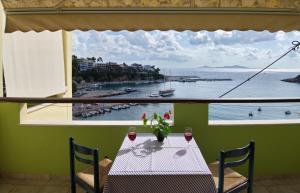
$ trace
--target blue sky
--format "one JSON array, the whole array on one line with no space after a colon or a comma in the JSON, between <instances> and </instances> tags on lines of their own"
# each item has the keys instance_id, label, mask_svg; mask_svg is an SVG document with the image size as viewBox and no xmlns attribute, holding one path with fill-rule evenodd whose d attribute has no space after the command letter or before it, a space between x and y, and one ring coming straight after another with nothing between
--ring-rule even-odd
<instances>
[{"instance_id":1,"label":"blue sky","mask_svg":"<svg viewBox=\"0 0 300 193\"><path fill-rule=\"evenodd\" d=\"M123 31L118 32L106 31L101 32L93 31L84 32L78 31L74 31L72 35L73 49L73 54L82 57L97 57L101 56L105 62L111 61L130 64L135 62L143 64L155 65L161 68L192 68L206 65L207 66L216 67L232 65L240 65L252 68L260 68L270 63L292 46L291 42L295 40L300 40L300 32L294 31L286 33L281 31L273 33L266 31L259 32L251 31L232 31L228 32L220 30L214 32L202 31L197 32L187 31L182 32L172 31L159 31L157 30L148 32L140 30L135 32ZM300 69L300 51L290 54L272 68L291 69Z\"/></svg>"}]
</instances>

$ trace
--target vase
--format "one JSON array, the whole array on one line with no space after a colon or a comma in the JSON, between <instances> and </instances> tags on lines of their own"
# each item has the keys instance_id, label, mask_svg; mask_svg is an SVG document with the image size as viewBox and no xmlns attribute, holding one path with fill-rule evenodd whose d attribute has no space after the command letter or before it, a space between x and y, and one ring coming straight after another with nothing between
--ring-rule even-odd
<instances>
[{"instance_id":1,"label":"vase","mask_svg":"<svg viewBox=\"0 0 300 193\"><path fill-rule=\"evenodd\" d=\"M163 136L162 132L159 132L156 137L158 138L156 139L160 142L163 142L164 140L164 134Z\"/></svg>"}]
</instances>

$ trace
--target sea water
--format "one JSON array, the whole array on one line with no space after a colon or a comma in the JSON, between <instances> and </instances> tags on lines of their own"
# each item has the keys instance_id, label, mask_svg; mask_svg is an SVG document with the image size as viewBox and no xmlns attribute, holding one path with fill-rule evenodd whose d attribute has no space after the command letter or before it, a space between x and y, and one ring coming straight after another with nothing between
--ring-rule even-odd
<instances>
[{"instance_id":1,"label":"sea water","mask_svg":"<svg viewBox=\"0 0 300 193\"><path fill-rule=\"evenodd\" d=\"M233 81L208 81L186 82L172 82L149 84L135 84L109 85L104 86L100 89L106 90L131 88L135 88L139 91L130 93L125 95L115 96L112 98L143 98L147 97L152 93L158 93L159 90L166 89L171 87L176 89L172 98L187 98L198 99L217 98L225 92L243 81L258 71L258 69L240 69L204 68L174 69L163 70L169 75L176 76L198 76L201 78L229 78ZM280 80L294 77L300 74L300 70L289 70L271 69L259 75L239 88L224 97L225 98L281 98L300 97L300 84L296 83L287 83ZM300 103L284 103L268 104L209 104L209 120L244 120L255 119L260 120L269 119L296 119L300 118ZM170 110L173 111L173 104L144 104L146 105L131 106L130 108L87 118L89 120L139 120L143 113L146 112L150 114L157 111L161 114ZM286 111L291 111L290 115L285 114ZM251 111L253 116L248 116ZM261 111L257 111L260 106Z\"/></svg>"}]
</instances>

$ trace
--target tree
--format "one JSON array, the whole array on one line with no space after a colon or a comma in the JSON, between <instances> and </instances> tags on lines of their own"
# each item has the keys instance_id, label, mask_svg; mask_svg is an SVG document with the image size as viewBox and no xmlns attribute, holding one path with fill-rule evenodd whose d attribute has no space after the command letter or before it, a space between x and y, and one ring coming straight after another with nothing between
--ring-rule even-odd
<instances>
[{"instance_id":1,"label":"tree","mask_svg":"<svg viewBox=\"0 0 300 193\"><path fill-rule=\"evenodd\" d=\"M103 61L102 57L98 57L97 62L103 62Z\"/></svg>"},{"instance_id":2,"label":"tree","mask_svg":"<svg viewBox=\"0 0 300 193\"><path fill-rule=\"evenodd\" d=\"M77 56L73 55L72 58L72 77L76 77L78 73L79 69L79 64L77 58Z\"/></svg>"},{"instance_id":3,"label":"tree","mask_svg":"<svg viewBox=\"0 0 300 193\"><path fill-rule=\"evenodd\" d=\"M77 83L74 81L72 81L72 91L73 93L77 91Z\"/></svg>"}]
</instances>

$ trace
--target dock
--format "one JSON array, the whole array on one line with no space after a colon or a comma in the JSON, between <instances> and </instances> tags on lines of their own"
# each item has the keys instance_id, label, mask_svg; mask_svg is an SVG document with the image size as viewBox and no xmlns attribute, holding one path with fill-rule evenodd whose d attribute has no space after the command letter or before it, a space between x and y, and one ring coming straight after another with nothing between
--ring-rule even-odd
<instances>
[{"instance_id":1,"label":"dock","mask_svg":"<svg viewBox=\"0 0 300 193\"><path fill-rule=\"evenodd\" d=\"M166 76L166 81L170 81L185 82L189 82L206 81L232 81L232 79L230 78L201 78L198 76Z\"/></svg>"}]
</instances>

